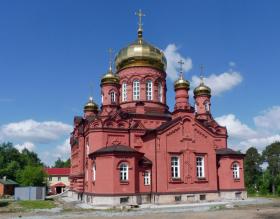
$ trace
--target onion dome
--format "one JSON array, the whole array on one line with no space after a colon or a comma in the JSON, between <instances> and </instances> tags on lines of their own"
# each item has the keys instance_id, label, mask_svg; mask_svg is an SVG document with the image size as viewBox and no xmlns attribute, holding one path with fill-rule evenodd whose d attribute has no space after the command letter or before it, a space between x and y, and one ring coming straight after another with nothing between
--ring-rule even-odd
<instances>
[{"instance_id":1,"label":"onion dome","mask_svg":"<svg viewBox=\"0 0 280 219\"><path fill-rule=\"evenodd\" d=\"M101 81L101 85L108 84L119 84L119 77L115 74L113 73L112 68L110 65L109 71L102 77Z\"/></svg>"},{"instance_id":2,"label":"onion dome","mask_svg":"<svg viewBox=\"0 0 280 219\"><path fill-rule=\"evenodd\" d=\"M185 89L189 90L190 84L188 80L183 79L182 74L174 83L174 88L175 90L180 89Z\"/></svg>"},{"instance_id":3,"label":"onion dome","mask_svg":"<svg viewBox=\"0 0 280 219\"><path fill-rule=\"evenodd\" d=\"M144 15L140 10L135 14L139 16L138 39L132 43L120 50L115 59L115 63L117 71L118 71L125 68L131 67L146 66L156 68L161 70L164 71L166 70L167 62L166 58L161 50L143 40L143 35L142 22L141 18L146 15Z\"/></svg>"},{"instance_id":4,"label":"onion dome","mask_svg":"<svg viewBox=\"0 0 280 219\"><path fill-rule=\"evenodd\" d=\"M94 112L98 111L98 105L94 102L92 96L91 98L90 96L88 101L84 106L84 112Z\"/></svg>"},{"instance_id":5,"label":"onion dome","mask_svg":"<svg viewBox=\"0 0 280 219\"><path fill-rule=\"evenodd\" d=\"M203 81L203 79L201 76L201 81L199 85L194 89L194 94L195 98L197 96L207 95L205 96L211 96L211 88L205 85Z\"/></svg>"}]
</instances>

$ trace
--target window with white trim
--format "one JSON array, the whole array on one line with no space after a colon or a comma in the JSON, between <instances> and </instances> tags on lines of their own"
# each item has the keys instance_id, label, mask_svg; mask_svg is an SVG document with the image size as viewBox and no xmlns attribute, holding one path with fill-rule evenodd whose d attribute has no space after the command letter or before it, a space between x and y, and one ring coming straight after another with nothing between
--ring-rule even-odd
<instances>
[{"instance_id":1,"label":"window with white trim","mask_svg":"<svg viewBox=\"0 0 280 219\"><path fill-rule=\"evenodd\" d=\"M160 81L158 84L158 98L160 102L163 102L163 93L162 84Z\"/></svg>"},{"instance_id":2,"label":"window with white trim","mask_svg":"<svg viewBox=\"0 0 280 219\"><path fill-rule=\"evenodd\" d=\"M145 171L144 174L144 185L150 185L151 183L151 176L150 171Z\"/></svg>"},{"instance_id":3,"label":"window with white trim","mask_svg":"<svg viewBox=\"0 0 280 219\"><path fill-rule=\"evenodd\" d=\"M102 96L104 96L102 92L101 97L101 102L103 105L103 101L104 97Z\"/></svg>"},{"instance_id":4,"label":"window with white trim","mask_svg":"<svg viewBox=\"0 0 280 219\"><path fill-rule=\"evenodd\" d=\"M234 165L232 167L233 171L233 178L235 179L239 179L240 177L240 173L239 169L240 171L238 163L236 162L232 164Z\"/></svg>"},{"instance_id":5,"label":"window with white trim","mask_svg":"<svg viewBox=\"0 0 280 219\"><path fill-rule=\"evenodd\" d=\"M153 89L152 91L153 87L153 84L151 80L147 80L146 83L146 100L152 100L153 98Z\"/></svg>"},{"instance_id":6,"label":"window with white trim","mask_svg":"<svg viewBox=\"0 0 280 219\"><path fill-rule=\"evenodd\" d=\"M179 156L172 156L171 159L171 177L175 179L178 178L180 178L180 161Z\"/></svg>"},{"instance_id":7,"label":"window with white trim","mask_svg":"<svg viewBox=\"0 0 280 219\"><path fill-rule=\"evenodd\" d=\"M110 93L111 103L115 103L116 101L116 95L114 91L111 91Z\"/></svg>"},{"instance_id":8,"label":"window with white trim","mask_svg":"<svg viewBox=\"0 0 280 219\"><path fill-rule=\"evenodd\" d=\"M133 100L140 100L140 81L138 80L134 80L133 83Z\"/></svg>"},{"instance_id":9,"label":"window with white trim","mask_svg":"<svg viewBox=\"0 0 280 219\"><path fill-rule=\"evenodd\" d=\"M128 164L126 163L121 163L119 167L120 173L120 181L128 181Z\"/></svg>"},{"instance_id":10,"label":"window with white trim","mask_svg":"<svg viewBox=\"0 0 280 219\"><path fill-rule=\"evenodd\" d=\"M203 178L205 177L204 164L204 158L203 156L200 156L196 157L196 163L197 177L199 178Z\"/></svg>"},{"instance_id":11,"label":"window with white trim","mask_svg":"<svg viewBox=\"0 0 280 219\"><path fill-rule=\"evenodd\" d=\"M128 83L124 82L122 84L122 101L124 101L122 102L127 101L127 84Z\"/></svg>"},{"instance_id":12,"label":"window with white trim","mask_svg":"<svg viewBox=\"0 0 280 219\"><path fill-rule=\"evenodd\" d=\"M96 165L94 162L92 169L93 173L92 178L93 176L93 181L97 180L96 179Z\"/></svg>"},{"instance_id":13,"label":"window with white trim","mask_svg":"<svg viewBox=\"0 0 280 219\"><path fill-rule=\"evenodd\" d=\"M210 112L210 104L207 100L204 104L206 112Z\"/></svg>"}]
</instances>

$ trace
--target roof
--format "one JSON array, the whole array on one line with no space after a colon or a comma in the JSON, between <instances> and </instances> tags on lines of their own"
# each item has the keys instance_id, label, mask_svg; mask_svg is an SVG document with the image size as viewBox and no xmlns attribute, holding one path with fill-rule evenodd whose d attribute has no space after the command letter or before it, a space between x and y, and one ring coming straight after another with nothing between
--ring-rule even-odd
<instances>
[{"instance_id":1,"label":"roof","mask_svg":"<svg viewBox=\"0 0 280 219\"><path fill-rule=\"evenodd\" d=\"M18 183L12 180L8 179L0 179L0 184L7 185L18 185Z\"/></svg>"},{"instance_id":2,"label":"roof","mask_svg":"<svg viewBox=\"0 0 280 219\"><path fill-rule=\"evenodd\" d=\"M59 182L53 185L50 186L52 187L65 187L67 185L62 182Z\"/></svg>"},{"instance_id":3,"label":"roof","mask_svg":"<svg viewBox=\"0 0 280 219\"><path fill-rule=\"evenodd\" d=\"M154 132L161 131L171 126L176 123L182 119L181 117L178 117L173 120L171 120L169 121L164 123L155 129L149 130L146 131L145 135L149 135L149 134Z\"/></svg>"},{"instance_id":4,"label":"roof","mask_svg":"<svg viewBox=\"0 0 280 219\"><path fill-rule=\"evenodd\" d=\"M233 150L229 148L220 148L222 149L217 149L216 152L217 155L240 155L244 156L245 155L241 153L241 152Z\"/></svg>"},{"instance_id":5,"label":"roof","mask_svg":"<svg viewBox=\"0 0 280 219\"><path fill-rule=\"evenodd\" d=\"M111 146L104 147L92 153L92 155L101 154L118 153L142 153L128 146L122 145L113 145Z\"/></svg>"},{"instance_id":6,"label":"roof","mask_svg":"<svg viewBox=\"0 0 280 219\"><path fill-rule=\"evenodd\" d=\"M70 168L45 168L46 173L49 175L63 175L67 176L70 175Z\"/></svg>"}]
</instances>

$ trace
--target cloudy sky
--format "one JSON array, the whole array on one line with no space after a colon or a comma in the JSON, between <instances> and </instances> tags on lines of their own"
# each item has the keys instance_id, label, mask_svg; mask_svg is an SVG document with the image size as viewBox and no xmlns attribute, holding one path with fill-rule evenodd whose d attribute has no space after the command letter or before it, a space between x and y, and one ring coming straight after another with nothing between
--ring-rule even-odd
<instances>
[{"instance_id":1,"label":"cloudy sky","mask_svg":"<svg viewBox=\"0 0 280 219\"><path fill-rule=\"evenodd\" d=\"M173 110L174 101L173 82L178 75L177 60L182 59L185 63L183 67L186 77L191 83L192 88L199 84L200 64L204 65L205 83L212 88L212 113L219 123L227 126L230 135L229 144L232 148L244 150L251 146L255 146L260 150L273 141L280 140L279 62L280 54L279 1L249 0L222 0L208 1L204 0L182 1L133 1L129 0L117 1L103 1L98 4L94 1L51 0L47 1L19 1L0 1L0 73L1 77L0 96L0 141L12 141L20 151L25 147L36 152L45 163L50 164L59 157L65 159L69 157L69 135L74 115L82 115L82 108L90 93L90 83L94 86L93 98L100 104L100 94L99 85L101 76L105 73L108 67L108 48L113 48L116 52L136 38L137 20L133 13L140 8L147 14L144 20L144 38L164 51L168 61L168 104Z\"/></svg>"}]
</instances>

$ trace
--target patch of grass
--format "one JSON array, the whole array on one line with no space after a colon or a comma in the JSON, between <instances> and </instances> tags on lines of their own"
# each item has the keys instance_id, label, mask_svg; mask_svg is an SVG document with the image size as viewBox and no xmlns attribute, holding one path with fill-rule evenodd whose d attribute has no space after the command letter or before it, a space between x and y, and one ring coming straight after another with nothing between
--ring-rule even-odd
<instances>
[{"instance_id":1,"label":"patch of grass","mask_svg":"<svg viewBox=\"0 0 280 219\"><path fill-rule=\"evenodd\" d=\"M252 197L253 198L257 197L264 198L275 198L280 199L280 196L276 195L268 194L264 195L255 193L253 194L248 194L248 197Z\"/></svg>"},{"instance_id":2,"label":"patch of grass","mask_svg":"<svg viewBox=\"0 0 280 219\"><path fill-rule=\"evenodd\" d=\"M23 201L18 201L19 206L20 206L26 209L50 209L56 207L56 203L55 205L54 201L50 200L23 200L25 201L21 200Z\"/></svg>"}]
</instances>

